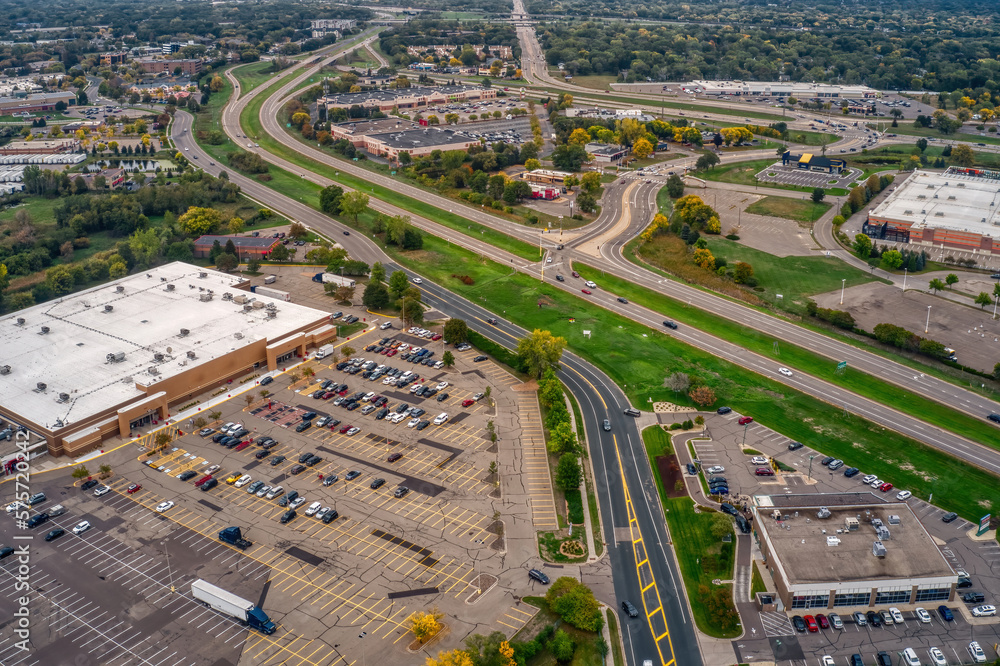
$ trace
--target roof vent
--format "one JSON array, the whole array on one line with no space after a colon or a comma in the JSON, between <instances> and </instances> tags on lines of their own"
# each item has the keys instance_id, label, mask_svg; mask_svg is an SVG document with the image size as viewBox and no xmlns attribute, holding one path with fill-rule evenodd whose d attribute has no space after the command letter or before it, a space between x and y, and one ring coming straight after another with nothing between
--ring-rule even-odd
<instances>
[{"instance_id":1,"label":"roof vent","mask_svg":"<svg viewBox=\"0 0 1000 666\"><path fill-rule=\"evenodd\" d=\"M233 336L237 339L243 339L244 336L242 332L238 332Z\"/></svg>"},{"instance_id":2,"label":"roof vent","mask_svg":"<svg viewBox=\"0 0 1000 666\"><path fill-rule=\"evenodd\" d=\"M203 278L201 279L207 278L208 275L207 272L201 271L203 272L199 272L199 278Z\"/></svg>"},{"instance_id":3,"label":"roof vent","mask_svg":"<svg viewBox=\"0 0 1000 666\"><path fill-rule=\"evenodd\" d=\"M152 366L148 368L148 373L151 375L155 375L159 374L159 370L154 366Z\"/></svg>"},{"instance_id":4,"label":"roof vent","mask_svg":"<svg viewBox=\"0 0 1000 666\"><path fill-rule=\"evenodd\" d=\"M62 392L63 393L59 393L57 402L62 403L68 402L70 399L70 395L66 393Z\"/></svg>"},{"instance_id":5,"label":"roof vent","mask_svg":"<svg viewBox=\"0 0 1000 666\"><path fill-rule=\"evenodd\" d=\"M202 302L208 302L212 300L213 300L213 295L210 293L202 293L200 294L199 295L199 301Z\"/></svg>"},{"instance_id":6,"label":"roof vent","mask_svg":"<svg viewBox=\"0 0 1000 666\"><path fill-rule=\"evenodd\" d=\"M105 305L104 308L104 312L109 313L113 311L114 309L115 308L111 305Z\"/></svg>"},{"instance_id":7,"label":"roof vent","mask_svg":"<svg viewBox=\"0 0 1000 666\"><path fill-rule=\"evenodd\" d=\"M817 518L822 519L829 518L832 514L830 510L826 507L821 507L817 514Z\"/></svg>"},{"instance_id":8,"label":"roof vent","mask_svg":"<svg viewBox=\"0 0 1000 666\"><path fill-rule=\"evenodd\" d=\"M20 326L24 326L26 322L26 320L22 317L18 317L16 320L16 325Z\"/></svg>"},{"instance_id":9,"label":"roof vent","mask_svg":"<svg viewBox=\"0 0 1000 666\"><path fill-rule=\"evenodd\" d=\"M183 328L180 329L179 337L184 337L188 336L190 332L189 329Z\"/></svg>"},{"instance_id":10,"label":"roof vent","mask_svg":"<svg viewBox=\"0 0 1000 666\"><path fill-rule=\"evenodd\" d=\"M115 363L123 361L125 358L124 352L117 352L115 353L108 353L106 356L106 363Z\"/></svg>"},{"instance_id":11,"label":"roof vent","mask_svg":"<svg viewBox=\"0 0 1000 666\"><path fill-rule=\"evenodd\" d=\"M189 359L193 359L197 358L196 353L193 351L187 351L186 355Z\"/></svg>"},{"instance_id":12,"label":"roof vent","mask_svg":"<svg viewBox=\"0 0 1000 666\"><path fill-rule=\"evenodd\" d=\"M43 392L47 389L47 385L45 383L39 382L36 385L36 389L33 390L38 393Z\"/></svg>"},{"instance_id":13,"label":"roof vent","mask_svg":"<svg viewBox=\"0 0 1000 666\"><path fill-rule=\"evenodd\" d=\"M11 366L9 365L2 365L4 366L0 366L0 375L9 375L11 372Z\"/></svg>"},{"instance_id":14,"label":"roof vent","mask_svg":"<svg viewBox=\"0 0 1000 666\"><path fill-rule=\"evenodd\" d=\"M875 557L882 558L886 558L887 551L885 547L881 541L874 541L872 548L872 553Z\"/></svg>"},{"instance_id":15,"label":"roof vent","mask_svg":"<svg viewBox=\"0 0 1000 666\"><path fill-rule=\"evenodd\" d=\"M124 293L125 289L123 285L118 285L116 288L116 293Z\"/></svg>"},{"instance_id":16,"label":"roof vent","mask_svg":"<svg viewBox=\"0 0 1000 666\"><path fill-rule=\"evenodd\" d=\"M154 353L154 360L157 362L163 362L165 358L164 354L157 352L159 353Z\"/></svg>"},{"instance_id":17,"label":"roof vent","mask_svg":"<svg viewBox=\"0 0 1000 666\"><path fill-rule=\"evenodd\" d=\"M175 290L175 285L173 284L167 284L166 287L166 291L170 292Z\"/></svg>"},{"instance_id":18,"label":"roof vent","mask_svg":"<svg viewBox=\"0 0 1000 666\"><path fill-rule=\"evenodd\" d=\"M166 282L167 280L167 278L163 276L161 276L160 279L161 282Z\"/></svg>"},{"instance_id":19,"label":"roof vent","mask_svg":"<svg viewBox=\"0 0 1000 666\"><path fill-rule=\"evenodd\" d=\"M888 523L891 525L898 525L901 523L901 519L899 515L888 515Z\"/></svg>"},{"instance_id":20,"label":"roof vent","mask_svg":"<svg viewBox=\"0 0 1000 666\"><path fill-rule=\"evenodd\" d=\"M51 329L47 326L42 326L40 329L40 334L44 335L49 333Z\"/></svg>"},{"instance_id":21,"label":"roof vent","mask_svg":"<svg viewBox=\"0 0 1000 666\"><path fill-rule=\"evenodd\" d=\"M277 314L277 310L268 310L266 315L268 319L271 319L276 318Z\"/></svg>"}]
</instances>

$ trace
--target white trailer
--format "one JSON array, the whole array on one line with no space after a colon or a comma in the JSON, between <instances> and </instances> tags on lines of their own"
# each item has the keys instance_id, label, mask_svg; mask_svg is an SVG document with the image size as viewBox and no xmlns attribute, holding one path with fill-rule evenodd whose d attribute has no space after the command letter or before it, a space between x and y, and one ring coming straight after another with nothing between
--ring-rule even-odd
<instances>
[{"instance_id":1,"label":"white trailer","mask_svg":"<svg viewBox=\"0 0 1000 666\"><path fill-rule=\"evenodd\" d=\"M322 276L322 281L325 283L333 283L339 286L349 287L353 288L357 285L355 279L342 277L338 275L324 272Z\"/></svg>"},{"instance_id":2,"label":"white trailer","mask_svg":"<svg viewBox=\"0 0 1000 666\"><path fill-rule=\"evenodd\" d=\"M265 286L252 286L250 291L261 297L266 297L284 301L291 301L290 293Z\"/></svg>"},{"instance_id":3,"label":"white trailer","mask_svg":"<svg viewBox=\"0 0 1000 666\"><path fill-rule=\"evenodd\" d=\"M263 610L251 602L203 580L199 579L192 582L191 588L192 596L214 609L238 620L268 635L274 632L275 626Z\"/></svg>"}]
</instances>

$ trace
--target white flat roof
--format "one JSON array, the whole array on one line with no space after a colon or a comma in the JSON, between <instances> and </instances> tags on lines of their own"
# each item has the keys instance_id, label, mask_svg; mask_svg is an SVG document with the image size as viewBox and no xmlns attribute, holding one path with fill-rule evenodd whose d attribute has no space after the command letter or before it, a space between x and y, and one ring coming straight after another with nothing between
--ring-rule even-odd
<instances>
[{"instance_id":1,"label":"white flat roof","mask_svg":"<svg viewBox=\"0 0 1000 666\"><path fill-rule=\"evenodd\" d=\"M10 366L10 374L0 375L0 403L8 410L53 431L118 406L148 396L136 384L149 386L262 339L272 342L328 315L324 312L288 302L278 301L233 288L244 278L176 262L0 317L0 366ZM268 319L266 306L245 311L243 306L222 298L227 292L277 306L277 316ZM125 354L121 361L108 361L108 355ZM201 302L200 297L213 291L211 300ZM190 331L182 337L181 328ZM60 402L60 394L69 398Z\"/></svg>"},{"instance_id":2,"label":"white flat roof","mask_svg":"<svg viewBox=\"0 0 1000 666\"><path fill-rule=\"evenodd\" d=\"M913 229L938 228L969 232L995 238L1000 236L1000 180L972 176L950 172L942 173L916 171L883 202L870 212L870 217L885 221L909 223Z\"/></svg>"},{"instance_id":3,"label":"white flat roof","mask_svg":"<svg viewBox=\"0 0 1000 666\"><path fill-rule=\"evenodd\" d=\"M779 92L795 92L799 94L811 92L820 93L836 93L846 95L857 95L876 92L876 90L863 85L843 85L819 83L784 81L720 81L694 80L688 83L680 84L682 88L700 88L706 92Z\"/></svg>"}]
</instances>

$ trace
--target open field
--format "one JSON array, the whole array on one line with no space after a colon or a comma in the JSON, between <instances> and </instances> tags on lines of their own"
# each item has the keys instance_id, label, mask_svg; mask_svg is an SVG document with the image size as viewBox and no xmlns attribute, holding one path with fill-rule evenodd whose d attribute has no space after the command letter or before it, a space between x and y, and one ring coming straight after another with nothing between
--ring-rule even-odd
<instances>
[{"instance_id":1,"label":"open field","mask_svg":"<svg viewBox=\"0 0 1000 666\"><path fill-rule=\"evenodd\" d=\"M746 207L746 212L757 214L784 218L802 222L816 222L832 205L828 203L815 203L810 200L795 199L778 196L768 196Z\"/></svg>"}]
</instances>

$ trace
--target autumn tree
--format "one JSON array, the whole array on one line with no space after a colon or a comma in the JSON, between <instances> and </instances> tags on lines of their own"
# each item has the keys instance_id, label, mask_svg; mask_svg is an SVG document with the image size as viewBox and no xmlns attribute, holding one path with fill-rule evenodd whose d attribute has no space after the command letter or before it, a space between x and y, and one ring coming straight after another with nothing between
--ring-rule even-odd
<instances>
[{"instance_id":1,"label":"autumn tree","mask_svg":"<svg viewBox=\"0 0 1000 666\"><path fill-rule=\"evenodd\" d=\"M353 216L356 224L360 214L364 213L368 208L370 200L369 195L356 191L351 191L342 196L340 204L340 209L342 214Z\"/></svg>"},{"instance_id":2,"label":"autumn tree","mask_svg":"<svg viewBox=\"0 0 1000 666\"><path fill-rule=\"evenodd\" d=\"M183 231L188 235L196 238L210 233L222 224L222 217L219 212L211 208L191 206L178 220L178 224Z\"/></svg>"},{"instance_id":3,"label":"autumn tree","mask_svg":"<svg viewBox=\"0 0 1000 666\"><path fill-rule=\"evenodd\" d=\"M971 147L965 144L960 144L953 147L951 157L955 164L964 167L971 167L975 161L975 155Z\"/></svg>"},{"instance_id":4,"label":"autumn tree","mask_svg":"<svg viewBox=\"0 0 1000 666\"><path fill-rule=\"evenodd\" d=\"M562 353L566 345L565 338L555 336L549 331L535 329L532 333L518 342L516 353L526 367L528 374L536 378L541 377L545 370L549 368L558 369Z\"/></svg>"},{"instance_id":5,"label":"autumn tree","mask_svg":"<svg viewBox=\"0 0 1000 666\"><path fill-rule=\"evenodd\" d=\"M632 148L632 152L635 157L639 159L644 159L652 154L654 148L648 140L644 138L639 138L634 144Z\"/></svg>"},{"instance_id":6,"label":"autumn tree","mask_svg":"<svg viewBox=\"0 0 1000 666\"><path fill-rule=\"evenodd\" d=\"M706 386L700 386L690 390L688 394L693 401L700 406L704 407L713 404L716 400L716 396L713 390Z\"/></svg>"},{"instance_id":7,"label":"autumn tree","mask_svg":"<svg viewBox=\"0 0 1000 666\"><path fill-rule=\"evenodd\" d=\"M443 613L436 611L427 612L421 611L416 611L407 618L406 622L416 638L420 643L424 643L438 632L442 626L439 620L443 617Z\"/></svg>"},{"instance_id":8,"label":"autumn tree","mask_svg":"<svg viewBox=\"0 0 1000 666\"><path fill-rule=\"evenodd\" d=\"M475 663L466 651L457 649L446 652L439 652L437 657L426 657L425 666L475 666Z\"/></svg>"},{"instance_id":9,"label":"autumn tree","mask_svg":"<svg viewBox=\"0 0 1000 666\"><path fill-rule=\"evenodd\" d=\"M546 594L546 598L549 608L569 624L584 631L597 632L601 631L604 622L599 605L590 588L571 577L559 577L550 587Z\"/></svg>"}]
</instances>

